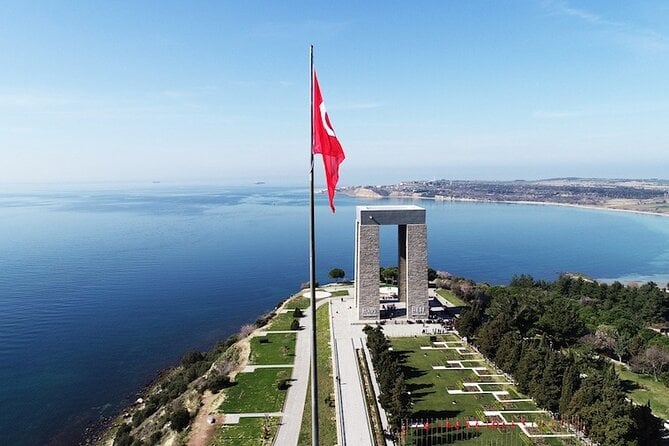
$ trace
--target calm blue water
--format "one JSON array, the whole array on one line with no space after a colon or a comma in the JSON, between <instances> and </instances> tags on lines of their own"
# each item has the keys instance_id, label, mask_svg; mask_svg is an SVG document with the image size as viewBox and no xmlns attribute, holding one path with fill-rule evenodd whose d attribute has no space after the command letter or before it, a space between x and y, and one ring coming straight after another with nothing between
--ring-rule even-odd
<instances>
[{"instance_id":1,"label":"calm blue water","mask_svg":"<svg viewBox=\"0 0 669 446\"><path fill-rule=\"evenodd\" d=\"M243 188L217 187L176 187L159 184L141 188L36 190L0 192L0 438L2 445L69 444L77 440L86 424L117 412L160 369L174 364L187 349L207 349L294 292L308 277L308 190L258 186ZM555 279L560 271L580 271L597 278L637 280L653 279L665 285L669 276L669 218L561 207L416 201L427 209L430 266L489 283L507 283L513 274L529 273L538 278ZM410 203L402 200L367 201L338 196L336 215L330 214L324 196L317 196L317 265L319 281L327 281L327 271L336 266L352 273L355 205ZM395 264L396 237L394 227L382 229L382 264Z\"/></svg>"}]
</instances>

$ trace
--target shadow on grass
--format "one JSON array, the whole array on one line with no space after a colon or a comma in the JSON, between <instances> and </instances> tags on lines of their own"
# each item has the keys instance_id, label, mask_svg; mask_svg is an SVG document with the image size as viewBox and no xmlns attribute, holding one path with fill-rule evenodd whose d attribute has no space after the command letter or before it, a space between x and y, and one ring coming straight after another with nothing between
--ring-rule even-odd
<instances>
[{"instance_id":1,"label":"shadow on grass","mask_svg":"<svg viewBox=\"0 0 669 446\"><path fill-rule=\"evenodd\" d=\"M642 386L641 386L636 382L629 380L625 379L621 379L620 382L625 392L630 392L634 390L644 389L643 388Z\"/></svg>"},{"instance_id":2,"label":"shadow on grass","mask_svg":"<svg viewBox=\"0 0 669 446\"><path fill-rule=\"evenodd\" d=\"M282 379L277 385L277 390L280 391L287 391L291 386L292 388L292 383L297 380L290 378L285 378L287 379Z\"/></svg>"},{"instance_id":3,"label":"shadow on grass","mask_svg":"<svg viewBox=\"0 0 669 446\"><path fill-rule=\"evenodd\" d=\"M418 419L449 419L458 417L463 411L455 408L450 410L445 409L431 410L421 410L413 412L411 418Z\"/></svg>"},{"instance_id":4,"label":"shadow on grass","mask_svg":"<svg viewBox=\"0 0 669 446\"><path fill-rule=\"evenodd\" d=\"M456 429L453 427L447 430L442 424L438 427L434 421L428 430L421 428L412 430L407 436L406 445L443 445L452 444L458 442L476 439L482 435L480 431L469 429Z\"/></svg>"},{"instance_id":5,"label":"shadow on grass","mask_svg":"<svg viewBox=\"0 0 669 446\"><path fill-rule=\"evenodd\" d=\"M434 388L434 384L430 383L422 384L412 384L408 383L407 385L407 389L413 394L414 394L419 391L425 389L430 389ZM433 393L431 392L424 392L427 393Z\"/></svg>"},{"instance_id":6,"label":"shadow on grass","mask_svg":"<svg viewBox=\"0 0 669 446\"><path fill-rule=\"evenodd\" d=\"M402 371L406 379L409 380L416 379L421 377L427 374L427 372L413 367L403 366Z\"/></svg>"}]
</instances>

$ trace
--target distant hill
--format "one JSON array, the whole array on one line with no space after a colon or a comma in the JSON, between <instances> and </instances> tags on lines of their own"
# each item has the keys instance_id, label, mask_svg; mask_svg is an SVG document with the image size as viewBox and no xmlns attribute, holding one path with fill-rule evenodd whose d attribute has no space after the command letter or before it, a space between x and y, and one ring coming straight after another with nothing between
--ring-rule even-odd
<instances>
[{"instance_id":1,"label":"distant hill","mask_svg":"<svg viewBox=\"0 0 669 446\"><path fill-rule=\"evenodd\" d=\"M459 201L522 202L585 206L661 214L669 214L669 180L657 179L611 179L589 178L553 178L538 180L489 181L467 180L422 180L408 181L390 185L374 186L365 185L342 188L341 192L350 196L373 198L401 197Z\"/></svg>"}]
</instances>

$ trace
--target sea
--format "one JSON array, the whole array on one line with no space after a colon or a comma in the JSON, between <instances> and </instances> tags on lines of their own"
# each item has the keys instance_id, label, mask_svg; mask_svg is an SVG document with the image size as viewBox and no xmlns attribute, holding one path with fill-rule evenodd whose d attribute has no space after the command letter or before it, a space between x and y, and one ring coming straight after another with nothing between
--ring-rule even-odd
<instances>
[{"instance_id":1,"label":"sea","mask_svg":"<svg viewBox=\"0 0 669 446\"><path fill-rule=\"evenodd\" d=\"M189 350L207 350L297 291L309 277L308 250L309 195L307 187L180 185L154 183L129 185L5 186L0 190L0 445L77 445L86 428L100 424L137 398L137 392ZM558 206L389 199L385 200L356 199L338 194L336 214L330 212L325 194L316 195L316 246L317 280L325 284L329 269L340 267L353 278L355 208L360 205L415 204L426 208L428 231L428 263L434 269L492 284L507 284L514 274L530 274L538 279L555 280L562 272L580 272L597 279L645 282L651 280L664 286L669 280L669 217ZM381 265L397 265L396 227L381 227Z\"/></svg>"}]
</instances>

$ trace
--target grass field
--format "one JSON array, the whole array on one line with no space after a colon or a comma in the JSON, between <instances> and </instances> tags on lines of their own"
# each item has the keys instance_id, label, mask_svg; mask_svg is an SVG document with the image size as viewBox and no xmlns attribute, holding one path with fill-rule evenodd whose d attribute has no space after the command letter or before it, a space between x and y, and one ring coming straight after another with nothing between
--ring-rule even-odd
<instances>
[{"instance_id":1,"label":"grass field","mask_svg":"<svg viewBox=\"0 0 669 446\"><path fill-rule=\"evenodd\" d=\"M334 387L333 383L330 340L330 334L329 305L325 304L317 309L317 341L319 396L318 406L319 416L319 445L333 445L337 443L336 415L334 405L328 404L325 400L328 395L334 396ZM304 410L298 445L303 446L311 445L311 398L309 389Z\"/></svg>"},{"instance_id":2,"label":"grass field","mask_svg":"<svg viewBox=\"0 0 669 446\"><path fill-rule=\"evenodd\" d=\"M449 290L442 289L438 289L437 294L445 299L455 306L458 307L466 307L468 304L456 296L455 295L454 293Z\"/></svg>"},{"instance_id":3,"label":"grass field","mask_svg":"<svg viewBox=\"0 0 669 446\"><path fill-rule=\"evenodd\" d=\"M265 329L267 331L283 331L290 330L290 326L294 318L292 311L288 313L280 313L275 316L270 323Z\"/></svg>"},{"instance_id":4,"label":"grass field","mask_svg":"<svg viewBox=\"0 0 669 446\"><path fill-rule=\"evenodd\" d=\"M652 377L637 374L621 366L616 365L616 370L619 376L627 386L633 388L628 393L633 401L638 404L645 404L650 401L651 408L654 414L664 420L669 420L669 389L660 382L656 382Z\"/></svg>"},{"instance_id":5,"label":"grass field","mask_svg":"<svg viewBox=\"0 0 669 446\"><path fill-rule=\"evenodd\" d=\"M281 412L287 391L278 389L278 385L279 381L290 378L292 372L290 368L273 369L258 369L251 373L239 373L236 377L235 385L225 390L226 394L226 398L223 403L219 406L218 411L225 413L245 413L268 412Z\"/></svg>"},{"instance_id":6,"label":"grass field","mask_svg":"<svg viewBox=\"0 0 669 446\"><path fill-rule=\"evenodd\" d=\"M548 438L532 441L522 433L519 428L494 429L488 428L471 428L458 431L444 429L445 420L449 420L452 427L457 420L463 427L467 419L485 421L484 411L525 410L530 411L539 410L532 402L500 402L491 394L448 394L447 390L466 389L462 383L499 382L491 377L480 377L470 370L434 370L431 366L445 363L445 355L450 359L481 359L474 355L461 356L454 350L420 350L420 346L430 345L430 337L392 338L391 343L395 351L403 358L408 387L412 398L411 420L421 422L425 420L440 420L430 430L421 429L409 429L406 445L418 445L429 444L434 446L443 444L484 445L530 445L534 444L557 445L572 444L571 440ZM518 393L510 384L489 384L480 386L485 390L503 390L510 391L513 398L526 398ZM535 421L549 426L549 417L545 414L523 414L526 421ZM437 336L437 341L454 341L453 335ZM520 420L521 415L512 415L508 414L506 420ZM479 367L487 367L485 362L465 363ZM479 372L489 374L495 374L495 370L489 368Z\"/></svg>"},{"instance_id":7,"label":"grass field","mask_svg":"<svg viewBox=\"0 0 669 446\"><path fill-rule=\"evenodd\" d=\"M302 296L298 296L293 298L288 302L287 301L285 308L293 309L296 308L305 309L309 307L311 303L309 298Z\"/></svg>"},{"instance_id":8,"label":"grass field","mask_svg":"<svg viewBox=\"0 0 669 446\"><path fill-rule=\"evenodd\" d=\"M215 438L213 444L215 446L260 446L271 445L271 439L276 435L278 422L277 418L269 418L266 420L263 418L241 418L239 424L226 425L222 425L217 429ZM269 439L262 439L265 432L264 425L267 425Z\"/></svg>"},{"instance_id":9,"label":"grass field","mask_svg":"<svg viewBox=\"0 0 669 446\"><path fill-rule=\"evenodd\" d=\"M251 338L251 351L249 357L249 364L269 365L274 364L291 364L294 362L296 338L296 333L268 333L267 336L258 336Z\"/></svg>"}]
</instances>

